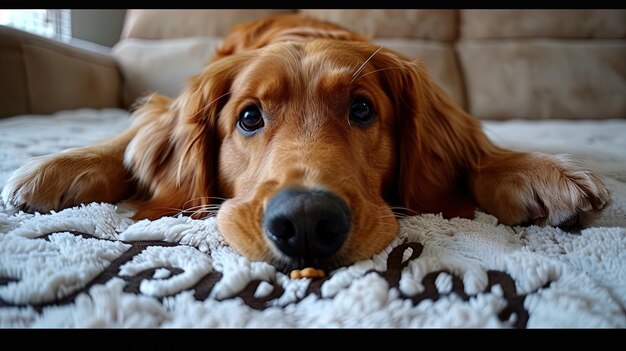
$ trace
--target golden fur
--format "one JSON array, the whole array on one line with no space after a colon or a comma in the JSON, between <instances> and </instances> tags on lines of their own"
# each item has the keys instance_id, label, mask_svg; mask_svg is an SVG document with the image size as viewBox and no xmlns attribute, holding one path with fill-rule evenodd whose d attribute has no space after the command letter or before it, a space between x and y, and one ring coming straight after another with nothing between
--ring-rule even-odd
<instances>
[{"instance_id":1,"label":"golden fur","mask_svg":"<svg viewBox=\"0 0 626 351\"><path fill-rule=\"evenodd\" d=\"M296 265L265 238L262 219L269 198L285 187L323 188L339 196L352 211L350 233L338 252L320 263L327 266L345 265L369 257L385 248L398 233L397 215L441 212L446 217L472 217L476 207L492 214L506 225L533 223L552 226L578 219L584 222L609 202L609 194L601 178L566 157L504 150L493 145L482 132L480 123L460 108L429 78L423 65L396 52L378 46L336 25L292 14L242 25L232 32L203 72L191 78L182 94L174 99L156 95L148 96L134 113L134 123L128 131L103 143L33 160L12 175L3 192L5 202L33 210L53 210L93 201L117 202L128 199L137 210L135 218L156 218L183 212L198 218L217 214L218 227L228 243L249 259L264 260L286 267ZM236 128L241 110L252 103L263 110L265 125L261 133L245 137ZM355 125L349 118L350 103L359 97L371 101L376 118L370 126Z\"/></svg>"}]
</instances>

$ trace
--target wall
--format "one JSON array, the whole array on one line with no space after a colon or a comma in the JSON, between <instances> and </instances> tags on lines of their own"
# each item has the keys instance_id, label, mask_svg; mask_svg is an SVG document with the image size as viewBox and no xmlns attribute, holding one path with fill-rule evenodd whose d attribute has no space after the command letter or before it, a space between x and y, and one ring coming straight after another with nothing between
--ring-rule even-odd
<instances>
[{"instance_id":1,"label":"wall","mask_svg":"<svg viewBox=\"0 0 626 351\"><path fill-rule=\"evenodd\" d=\"M122 28L126 10L97 9L89 10L71 10L71 15L72 37L102 45L112 47L119 39Z\"/></svg>"}]
</instances>

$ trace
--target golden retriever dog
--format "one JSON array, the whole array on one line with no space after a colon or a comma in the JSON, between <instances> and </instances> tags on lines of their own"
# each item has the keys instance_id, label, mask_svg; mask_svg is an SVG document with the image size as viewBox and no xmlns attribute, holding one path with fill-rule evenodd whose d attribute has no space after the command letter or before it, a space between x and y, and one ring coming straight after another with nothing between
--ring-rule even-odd
<instances>
[{"instance_id":1,"label":"golden retriever dog","mask_svg":"<svg viewBox=\"0 0 626 351\"><path fill-rule=\"evenodd\" d=\"M202 72L190 79L181 94L173 99L158 95L148 96L133 113L133 123L126 132L104 142L30 160L9 178L1 194L5 203L25 210L50 211L95 201L113 203L126 201L136 210L135 219L155 218L182 213L198 218L216 216L218 227L228 244L248 259L269 261L282 271L310 266L331 269L370 257L384 249L399 234L399 216L439 212L446 218L459 217L472 218L477 208L491 214L505 225L530 224L544 225L585 224L609 202L610 195L601 177L586 169L569 156L509 151L495 146L482 131L480 122L460 108L432 81L422 63L376 44L335 24L291 14L248 23L235 28Z\"/></svg>"}]
</instances>

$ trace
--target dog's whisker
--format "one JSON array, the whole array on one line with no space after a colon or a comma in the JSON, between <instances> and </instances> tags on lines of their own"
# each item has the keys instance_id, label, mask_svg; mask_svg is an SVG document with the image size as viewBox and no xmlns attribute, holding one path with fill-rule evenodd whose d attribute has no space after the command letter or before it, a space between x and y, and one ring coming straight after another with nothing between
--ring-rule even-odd
<instances>
[{"instance_id":1,"label":"dog's whisker","mask_svg":"<svg viewBox=\"0 0 626 351\"><path fill-rule=\"evenodd\" d=\"M371 74L376 73L383 71L395 69L407 70L407 67L397 66L393 66L395 67L390 67L378 69L370 72L365 73L354 79L359 79Z\"/></svg>"},{"instance_id":2,"label":"dog's whisker","mask_svg":"<svg viewBox=\"0 0 626 351\"><path fill-rule=\"evenodd\" d=\"M232 91L229 91L223 94L206 104L206 105L191 116L192 118L197 116L199 114L204 112L214 103L220 99L232 93Z\"/></svg>"},{"instance_id":3,"label":"dog's whisker","mask_svg":"<svg viewBox=\"0 0 626 351\"><path fill-rule=\"evenodd\" d=\"M187 201L183 204L183 207L189 203L201 200L217 200L222 201L222 202L227 200L226 198L220 197L206 196L202 196L204 197L196 197L191 199Z\"/></svg>"},{"instance_id":4,"label":"dog's whisker","mask_svg":"<svg viewBox=\"0 0 626 351\"><path fill-rule=\"evenodd\" d=\"M392 218L405 218L411 216L401 213L400 213L393 211L390 213L384 210L380 210L377 216L377 219L380 220Z\"/></svg>"},{"instance_id":5,"label":"dog's whisker","mask_svg":"<svg viewBox=\"0 0 626 351\"><path fill-rule=\"evenodd\" d=\"M218 211L212 211L196 210L198 211L194 211L190 216L203 215L207 215L205 216L201 216L204 217L216 216Z\"/></svg>"},{"instance_id":6,"label":"dog's whisker","mask_svg":"<svg viewBox=\"0 0 626 351\"><path fill-rule=\"evenodd\" d=\"M203 210L210 211L216 211L220 209L220 207L218 206L195 206L193 207L187 208L184 210L182 210L186 212L193 211L205 211Z\"/></svg>"},{"instance_id":7,"label":"dog's whisker","mask_svg":"<svg viewBox=\"0 0 626 351\"><path fill-rule=\"evenodd\" d=\"M217 214L219 211L219 209L197 209L199 210L195 210L192 214L203 214L201 213L212 214L217 215Z\"/></svg>"},{"instance_id":8,"label":"dog's whisker","mask_svg":"<svg viewBox=\"0 0 626 351\"><path fill-rule=\"evenodd\" d=\"M386 216L385 218L403 218L407 218L411 217L410 215L402 214L403 213L398 213L394 212L393 215Z\"/></svg>"},{"instance_id":9,"label":"dog's whisker","mask_svg":"<svg viewBox=\"0 0 626 351\"><path fill-rule=\"evenodd\" d=\"M206 209L210 209L212 210L221 208L221 205L219 204L208 204L204 205L201 205L189 207L184 208L187 210Z\"/></svg>"},{"instance_id":10,"label":"dog's whisker","mask_svg":"<svg viewBox=\"0 0 626 351\"><path fill-rule=\"evenodd\" d=\"M201 205L188 208L161 207L158 208L162 210L166 210L177 211L173 216L184 215L188 215L191 211L191 216L196 214L207 213L215 215L218 211L220 209L220 205L214 204L216 205Z\"/></svg>"},{"instance_id":11,"label":"dog's whisker","mask_svg":"<svg viewBox=\"0 0 626 351\"><path fill-rule=\"evenodd\" d=\"M354 73L350 82L351 83L355 80L360 72L364 69L366 64L384 47L382 46L381 46L360 66Z\"/></svg>"},{"instance_id":12,"label":"dog's whisker","mask_svg":"<svg viewBox=\"0 0 626 351\"><path fill-rule=\"evenodd\" d=\"M400 214L408 217L409 216L419 215L420 213L409 208L398 206L390 206L390 208L394 214Z\"/></svg>"},{"instance_id":13,"label":"dog's whisker","mask_svg":"<svg viewBox=\"0 0 626 351\"><path fill-rule=\"evenodd\" d=\"M186 211L180 214L185 215L194 218L201 217L205 217L216 216L218 211L216 210L207 210L199 209L192 212L190 211Z\"/></svg>"},{"instance_id":14,"label":"dog's whisker","mask_svg":"<svg viewBox=\"0 0 626 351\"><path fill-rule=\"evenodd\" d=\"M171 215L176 216L183 214L186 210L184 209L172 207L156 207L155 209L163 210L164 211L175 211L177 212Z\"/></svg>"}]
</instances>

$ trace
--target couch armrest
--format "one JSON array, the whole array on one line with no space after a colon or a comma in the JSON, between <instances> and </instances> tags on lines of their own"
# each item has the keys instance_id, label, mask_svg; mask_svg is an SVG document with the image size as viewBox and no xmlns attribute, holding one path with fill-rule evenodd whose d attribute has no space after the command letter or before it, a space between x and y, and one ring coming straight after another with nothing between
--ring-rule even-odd
<instances>
[{"instance_id":1,"label":"couch armrest","mask_svg":"<svg viewBox=\"0 0 626 351\"><path fill-rule=\"evenodd\" d=\"M0 25L0 88L0 118L22 114L47 114L66 109L89 108L121 107L122 80L120 71L114 58L110 55L76 47L9 27Z\"/></svg>"}]
</instances>

